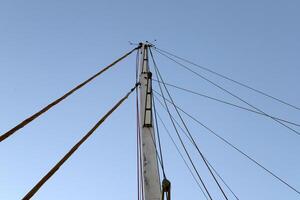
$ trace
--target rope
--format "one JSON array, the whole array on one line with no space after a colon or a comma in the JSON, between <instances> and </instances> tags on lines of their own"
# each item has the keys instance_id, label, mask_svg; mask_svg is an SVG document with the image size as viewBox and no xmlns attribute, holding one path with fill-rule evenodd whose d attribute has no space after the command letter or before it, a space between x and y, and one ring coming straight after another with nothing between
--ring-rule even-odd
<instances>
[{"instance_id":1,"label":"rope","mask_svg":"<svg viewBox=\"0 0 300 200\"><path fill-rule=\"evenodd\" d=\"M271 119L285 127L293 132L299 136L300 136L300 133L296 130L290 127L278 120L274 118L273 118L269 115L264 112L260 109L254 106L246 101L240 97L231 92L223 87L219 85L202 75L191 69L185 65L164 54L160 52L156 51L159 53L162 55L163 55L171 60L177 64L182 67L206 81L218 88L232 96L237 99L251 107L256 110L262 113L267 116Z\"/></svg>"},{"instance_id":2,"label":"rope","mask_svg":"<svg viewBox=\"0 0 300 200\"><path fill-rule=\"evenodd\" d=\"M184 163L191 175L194 180L202 193L206 199L207 200L208 200L208 198L201 186L199 182L193 173L191 168L189 166L186 160L180 150L178 146L175 141L171 135L169 130L167 128L165 124L161 118L159 114L157 114L159 119L168 135L175 147L177 151ZM162 106L162 102L159 101L159 104L160 102ZM157 98L156 96L153 97Z\"/></svg>"},{"instance_id":3,"label":"rope","mask_svg":"<svg viewBox=\"0 0 300 200\"><path fill-rule=\"evenodd\" d=\"M125 58L129 55L136 50L140 48L141 47L137 47L135 48L118 59L109 65L104 68L100 71L85 81L78 85L74 88L65 94L61 97L57 99L36 113L26 119L20 123L10 130L0 136L0 142L1 142L9 137L17 131L25 126L34 120L47 111L51 108L56 105L76 91L88 83L107 70Z\"/></svg>"},{"instance_id":4,"label":"rope","mask_svg":"<svg viewBox=\"0 0 300 200\"><path fill-rule=\"evenodd\" d=\"M195 141L188 128L182 117L174 103L173 99L170 94L170 93L167 88L165 84L161 74L157 66L152 53L151 49L150 48L150 52L152 60L154 64L155 69L156 73L158 79L159 77L170 99L171 100L175 110L185 128L189 135L192 140L193 143L202 160L203 160L210 173L218 187L222 193L225 199L228 200L228 198L218 181L208 165L203 155Z\"/></svg>"},{"instance_id":5,"label":"rope","mask_svg":"<svg viewBox=\"0 0 300 200\"><path fill-rule=\"evenodd\" d=\"M136 108L137 126L137 178L138 196L138 200L143 200L144 196L143 179L143 174L142 157L141 148L140 143L141 145L140 127L139 108L139 103L138 105L139 99L139 93L137 89L136 92ZM136 59L136 82L140 81L139 80L139 73L138 75L139 67L139 63L140 49L137 50Z\"/></svg>"},{"instance_id":6,"label":"rope","mask_svg":"<svg viewBox=\"0 0 300 200\"><path fill-rule=\"evenodd\" d=\"M173 126L178 138L179 138L181 144L191 164L199 179L201 183L209 197L210 200L212 200L212 197L207 188L198 171L193 161L190 156L188 151L187 150L179 133L173 120L172 116L165 100L164 99L164 103L167 109L168 114ZM160 91L162 96L164 96L164 94L161 85L159 84ZM155 66L154 70L155 68L156 75L157 73L157 69ZM152 52L150 47L150 53L152 57ZM155 65L155 63L153 59L152 59L154 63L154 67ZM158 78L158 75L157 76Z\"/></svg>"},{"instance_id":7,"label":"rope","mask_svg":"<svg viewBox=\"0 0 300 200\"><path fill-rule=\"evenodd\" d=\"M206 95L200 93L192 90L181 87L180 86L165 82L165 84L174 88L199 96L212 100L237 108L247 111L257 114L265 116L269 116L265 114L242 106L232 103L219 99ZM293 122L280 118L269 115L270 117L286 123L296 126L300 127L300 124ZM159 81L155 79L151 79L154 80L152 81L159 82Z\"/></svg>"},{"instance_id":8,"label":"rope","mask_svg":"<svg viewBox=\"0 0 300 200\"><path fill-rule=\"evenodd\" d=\"M161 158L157 149L156 143L154 138L153 137L154 133L152 130L151 135L151 139L153 143L155 149L155 153L158 160L158 163L160 164L162 171L164 179L166 176L164 168L163 162Z\"/></svg>"},{"instance_id":9,"label":"rope","mask_svg":"<svg viewBox=\"0 0 300 200\"><path fill-rule=\"evenodd\" d=\"M165 50L163 50L154 46L154 48L157 52L160 51L172 56L183 61L199 68L206 71L216 75L230 81L248 89L249 89L258 93L274 100L281 103L298 110L300 110L300 108L285 101L273 96L262 91L254 88L245 84L235 80L227 76L221 74L208 68L197 64L186 59L175 55Z\"/></svg>"},{"instance_id":10,"label":"rope","mask_svg":"<svg viewBox=\"0 0 300 200\"><path fill-rule=\"evenodd\" d=\"M137 154L136 152L137 160L137 194L137 199L140 200L141 200L141 195L140 178L140 164L139 160L140 154L139 137L140 133L139 114L138 97L138 90L136 90L136 121L137 135L136 148ZM136 56L136 75L135 73L136 78L136 82L138 82L138 70L139 52L140 51L138 48Z\"/></svg>"},{"instance_id":11,"label":"rope","mask_svg":"<svg viewBox=\"0 0 300 200\"><path fill-rule=\"evenodd\" d=\"M69 152L49 171L33 188L26 194L22 200L29 200L42 186L51 176L55 174L55 173L71 156L83 143L87 140L102 123L119 107L128 97L135 89L137 87L137 83L121 100L98 121L94 126L79 142L75 144Z\"/></svg>"},{"instance_id":12,"label":"rope","mask_svg":"<svg viewBox=\"0 0 300 200\"><path fill-rule=\"evenodd\" d=\"M155 122L156 132L158 137L157 137L159 148L161 166L163 174L164 179L166 179L165 169L164 166L163 157L161 145L160 134L157 121L157 113L155 103L153 96L152 94L153 108L155 120Z\"/></svg>"},{"instance_id":13,"label":"rope","mask_svg":"<svg viewBox=\"0 0 300 200\"><path fill-rule=\"evenodd\" d=\"M217 137L225 143L240 153L244 156L249 160L265 171L283 184L285 185L297 193L300 194L300 191L285 181L281 178L265 167L253 158L248 155L231 143L227 140L221 136L204 124L188 113L178 106L175 105L178 109L186 115L197 123L199 124L211 133ZM154 90L153 91L159 95L164 99L166 97L164 97L160 94ZM172 104L171 100L165 99L168 103Z\"/></svg>"},{"instance_id":14,"label":"rope","mask_svg":"<svg viewBox=\"0 0 300 200\"><path fill-rule=\"evenodd\" d=\"M138 93L136 89L136 118L137 124L136 122L137 130L137 142L136 140L137 144L136 143L137 147L137 190L138 200L140 200L140 169L139 156L140 152L139 139L140 126L139 121L139 116L138 99Z\"/></svg>"},{"instance_id":15,"label":"rope","mask_svg":"<svg viewBox=\"0 0 300 200\"><path fill-rule=\"evenodd\" d=\"M139 164L140 180L140 186L141 200L143 200L144 196L144 188L143 175L143 171L142 156L141 143L140 126L139 109L139 104L138 106L139 99L138 94L138 90L136 90L136 96L137 94L136 103L137 107L138 127L138 146L139 156L138 160Z\"/></svg>"},{"instance_id":16,"label":"rope","mask_svg":"<svg viewBox=\"0 0 300 200\"><path fill-rule=\"evenodd\" d=\"M215 173L220 179L226 187L234 196L237 200L239 200L239 199L235 193L233 191L222 177L211 164L207 159L206 157L205 160L206 160L208 164L212 169Z\"/></svg>"},{"instance_id":17,"label":"rope","mask_svg":"<svg viewBox=\"0 0 300 200\"><path fill-rule=\"evenodd\" d=\"M209 162L205 156L204 157L204 158L208 164L212 169L215 173L220 179L229 190L236 198L237 199L238 199L237 195L236 195L226 182L224 180L215 169ZM186 136L192 144L193 146L194 144L192 141L192 140L185 130L180 126L179 122L177 122L177 121L173 116L173 119L177 125ZM164 110L166 110L165 106L163 104L158 98L156 95L154 97L157 99L162 108L164 108ZM173 141L172 137L173 136L169 135L170 136L172 141ZM180 110L179 106L178 109ZM156 90L155 92L157 93ZM174 141L173 143L175 143Z\"/></svg>"}]
</instances>

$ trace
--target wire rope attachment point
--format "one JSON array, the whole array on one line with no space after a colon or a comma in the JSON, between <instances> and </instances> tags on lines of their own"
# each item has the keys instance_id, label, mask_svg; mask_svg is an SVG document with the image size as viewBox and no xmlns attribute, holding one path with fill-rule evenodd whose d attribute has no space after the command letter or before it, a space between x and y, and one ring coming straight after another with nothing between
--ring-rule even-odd
<instances>
[{"instance_id":1,"label":"wire rope attachment point","mask_svg":"<svg viewBox=\"0 0 300 200\"><path fill-rule=\"evenodd\" d=\"M171 183L168 179L164 178L162 182L162 198L160 199L165 200L165 196L166 196L166 200L170 200L171 198Z\"/></svg>"}]
</instances>

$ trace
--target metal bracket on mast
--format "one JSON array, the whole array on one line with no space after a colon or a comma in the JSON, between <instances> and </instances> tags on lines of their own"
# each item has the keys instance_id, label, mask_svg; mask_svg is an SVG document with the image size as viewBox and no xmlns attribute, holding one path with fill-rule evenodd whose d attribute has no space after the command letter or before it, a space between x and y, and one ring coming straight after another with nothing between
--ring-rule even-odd
<instances>
[{"instance_id":1,"label":"metal bracket on mast","mask_svg":"<svg viewBox=\"0 0 300 200\"><path fill-rule=\"evenodd\" d=\"M169 180L165 178L164 180L163 178L162 185L162 195L161 200L164 200L165 194L167 198L166 200L170 200L171 198L171 182Z\"/></svg>"},{"instance_id":2,"label":"metal bracket on mast","mask_svg":"<svg viewBox=\"0 0 300 200\"><path fill-rule=\"evenodd\" d=\"M153 73L149 72L147 74L146 80L147 78L146 89L145 107L144 120L144 127L152 127L153 116L152 115L152 74Z\"/></svg>"}]
</instances>

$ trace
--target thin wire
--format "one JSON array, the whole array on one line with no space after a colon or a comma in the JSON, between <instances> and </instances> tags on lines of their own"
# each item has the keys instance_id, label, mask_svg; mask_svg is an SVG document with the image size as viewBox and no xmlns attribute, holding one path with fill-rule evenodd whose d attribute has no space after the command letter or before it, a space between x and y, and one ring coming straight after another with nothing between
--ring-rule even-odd
<instances>
[{"instance_id":1,"label":"thin wire","mask_svg":"<svg viewBox=\"0 0 300 200\"><path fill-rule=\"evenodd\" d=\"M161 167L163 174L164 179L166 177L163 163L162 159L159 154L157 148L155 140L153 137L154 134L152 130L151 134L151 138L155 149L156 156Z\"/></svg>"},{"instance_id":2,"label":"thin wire","mask_svg":"<svg viewBox=\"0 0 300 200\"><path fill-rule=\"evenodd\" d=\"M141 190L142 200L143 200L144 196L144 181L143 183L144 177L144 173L143 175L144 170L142 162L142 154L141 145L140 147L140 169L141 177L140 175L141 181L140 179L141 184L141 188L142 192ZM139 144L141 144L141 136L139 132Z\"/></svg>"},{"instance_id":3,"label":"thin wire","mask_svg":"<svg viewBox=\"0 0 300 200\"><path fill-rule=\"evenodd\" d=\"M144 198L144 193L143 170L142 158L141 141L140 125L139 110L139 103L138 105L139 99L139 92L140 91L136 90L137 99L136 101L137 105L138 123L138 132L139 138L138 136L139 156L139 160L140 170L139 168L140 174L140 182L141 196L141 200L145 199ZM137 50L136 63L136 82L139 82L139 61L140 57L141 49L139 49Z\"/></svg>"},{"instance_id":4,"label":"thin wire","mask_svg":"<svg viewBox=\"0 0 300 200\"><path fill-rule=\"evenodd\" d=\"M127 94L114 105L114 107L107 112L93 127L84 137L71 148L68 152L41 180L23 197L23 200L28 200L42 187L44 183L46 183L49 178L56 173L56 172L72 155L84 142L88 139L103 122L120 106L129 96L136 88L137 87L137 83Z\"/></svg>"},{"instance_id":5,"label":"thin wire","mask_svg":"<svg viewBox=\"0 0 300 200\"><path fill-rule=\"evenodd\" d=\"M228 200L228 198L218 181L213 173L209 167L201 151L196 143L187 126L181 115L178 110L176 106L174 106L175 104L173 99L168 90L168 89L164 83L164 81L160 72L157 66L152 53L151 49L150 47L150 52L151 56L155 69L157 77L160 78L161 81L163 86L164 86L165 90L167 93L169 97L173 104L175 110L185 128L193 142L195 147L201 158L204 162L214 180L221 192L226 200Z\"/></svg>"},{"instance_id":6,"label":"thin wire","mask_svg":"<svg viewBox=\"0 0 300 200\"><path fill-rule=\"evenodd\" d=\"M104 68L100 71L85 81L81 83L71 90L45 107L31 116L26 119L20 123L10 130L0 136L0 142L1 142L6 139L12 135L17 131L25 126L31 122L50 109L54 106L61 102L61 101L65 99L73 93L85 85L90 82L104 72L119 62L125 58L129 55L136 50L140 48L140 46L135 48L118 59L109 65Z\"/></svg>"},{"instance_id":7,"label":"thin wire","mask_svg":"<svg viewBox=\"0 0 300 200\"><path fill-rule=\"evenodd\" d=\"M204 196L205 196L206 200L208 200L208 198L204 191L199 182L192 171L192 170L185 159L178 146L175 141L171 135L169 130L167 128L165 124L159 114L157 113L158 118L162 124L169 137L174 145L176 149L184 163L187 168L197 185L200 189Z\"/></svg>"},{"instance_id":8,"label":"thin wire","mask_svg":"<svg viewBox=\"0 0 300 200\"><path fill-rule=\"evenodd\" d=\"M216 174L221 180L224 184L234 196L238 199L237 196L229 186L219 174L213 167L206 158L204 155L204 158L207 162L209 166L213 169L213 172L214 170ZM182 128L177 120L173 117L173 119L177 125L189 140L192 144L193 145L195 146L192 140L186 131ZM158 100L159 103L164 109L166 112L166 109L162 102L160 101L156 95L153 96ZM156 90L155 92L157 93Z\"/></svg>"},{"instance_id":9,"label":"thin wire","mask_svg":"<svg viewBox=\"0 0 300 200\"><path fill-rule=\"evenodd\" d=\"M138 75L139 69L139 59L140 49L137 50L136 59L136 75L135 73L136 78L136 82L138 82L139 76L138 78L139 73Z\"/></svg>"},{"instance_id":10,"label":"thin wire","mask_svg":"<svg viewBox=\"0 0 300 200\"><path fill-rule=\"evenodd\" d=\"M195 163L194 165L193 161L190 156L185 146L179 133L171 116L172 116L170 112L167 104L165 100L164 99L164 103L167 109L168 114L173 126L178 138L179 138L181 144L191 164L199 179L201 183L209 197L210 200L212 200L212 198L208 190L199 173L195 166ZM161 85L159 83L159 87L162 95L163 97L164 95ZM151 49L149 49L150 51L151 54Z\"/></svg>"},{"instance_id":11,"label":"thin wire","mask_svg":"<svg viewBox=\"0 0 300 200\"><path fill-rule=\"evenodd\" d=\"M161 145L160 134L158 125L157 120L157 113L155 103L153 96L152 94L153 107L154 111L155 123L156 131L158 138L159 150L161 161L161 166L163 174L163 177L166 178L164 165L163 158L162 150Z\"/></svg>"},{"instance_id":12,"label":"thin wire","mask_svg":"<svg viewBox=\"0 0 300 200\"><path fill-rule=\"evenodd\" d=\"M183 61L204 70L216 75L230 81L235 83L239 85L249 89L258 93L265 96L284 104L295 109L300 110L300 108L285 101L264 92L260 90L254 88L250 86L235 80L227 76L221 74L208 68L197 64L184 58L180 57L165 50L163 50L154 46L154 49L157 51L161 51L165 53Z\"/></svg>"},{"instance_id":13,"label":"thin wire","mask_svg":"<svg viewBox=\"0 0 300 200\"><path fill-rule=\"evenodd\" d=\"M260 112L264 114L271 119L278 123L287 128L299 136L300 136L300 133L294 129L285 124L278 120L274 118L273 118L269 115L264 112L260 109L254 106L243 99L236 95L219 85L202 75L191 69L185 65L177 61L161 52L157 51L160 54L168 58L180 66L193 73L202 79L208 82L218 88L234 97L239 100L243 102L249 106Z\"/></svg>"},{"instance_id":14,"label":"thin wire","mask_svg":"<svg viewBox=\"0 0 300 200\"><path fill-rule=\"evenodd\" d=\"M197 123L199 124L211 133L213 134L228 145L233 148L237 151L243 155L248 159L267 172L282 183L297 193L300 194L300 191L285 181L281 178L265 167L253 158L248 155L231 143L221 136L204 124L191 115L189 114L181 108L179 106L175 105L178 109L186 115ZM160 94L154 90L153 91L159 95L164 99L166 97L164 97ZM165 99L168 103L172 104L171 100Z\"/></svg>"},{"instance_id":15,"label":"thin wire","mask_svg":"<svg viewBox=\"0 0 300 200\"><path fill-rule=\"evenodd\" d=\"M139 107L138 103L139 101L138 90L136 90L136 97L137 115L137 132L138 136L137 137L138 141L137 142L138 152L138 156L137 160L139 167L139 183L140 195L139 195L141 200L143 200L144 195L144 191L143 174L142 155L141 147L141 143L140 126L139 111Z\"/></svg>"},{"instance_id":16,"label":"thin wire","mask_svg":"<svg viewBox=\"0 0 300 200\"><path fill-rule=\"evenodd\" d=\"M140 133L139 113L138 96L138 90L136 90L136 117L137 135L136 147L137 153L137 188L137 194L138 200L141 200L141 186L140 179L141 181L140 172L141 174L140 165L140 145L139 141ZM136 82L138 82L138 70L139 52L140 51L138 48L136 56Z\"/></svg>"},{"instance_id":17,"label":"thin wire","mask_svg":"<svg viewBox=\"0 0 300 200\"><path fill-rule=\"evenodd\" d=\"M229 191L234 195L237 200L239 200L239 199L235 193L233 191L222 177L217 171L211 164L207 159L208 158L205 158L210 167L212 168L215 173L220 179Z\"/></svg>"},{"instance_id":18,"label":"thin wire","mask_svg":"<svg viewBox=\"0 0 300 200\"><path fill-rule=\"evenodd\" d=\"M166 83L165 81L165 84L174 88L199 96L212 100L228 105L241 109L247 111L257 114L269 117L265 114L245 107L244 107L219 99L206 95L200 93L195 91L193 91L189 89L184 88L170 83ZM286 120L276 117L270 115L270 117L286 123L296 126L300 127L300 124ZM154 80L152 81L159 82L159 81L155 79L151 79Z\"/></svg>"},{"instance_id":19,"label":"thin wire","mask_svg":"<svg viewBox=\"0 0 300 200\"><path fill-rule=\"evenodd\" d=\"M137 151L137 192L138 200L140 200L140 172L139 168L140 170L139 155L139 131L140 127L138 126L140 126L139 121L139 117L138 100L138 93L136 89L136 118L137 124L136 122L137 130L137 147L136 145Z\"/></svg>"}]
</instances>

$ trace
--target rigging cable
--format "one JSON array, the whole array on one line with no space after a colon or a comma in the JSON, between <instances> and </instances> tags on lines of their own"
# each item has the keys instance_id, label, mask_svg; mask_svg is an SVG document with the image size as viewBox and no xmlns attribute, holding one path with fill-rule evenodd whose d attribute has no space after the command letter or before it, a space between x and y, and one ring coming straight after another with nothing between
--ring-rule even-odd
<instances>
[{"instance_id":1,"label":"rigging cable","mask_svg":"<svg viewBox=\"0 0 300 200\"><path fill-rule=\"evenodd\" d=\"M161 145L160 134L158 125L157 120L157 113L155 103L153 96L152 94L153 108L155 120L155 124L157 136L158 143L159 147L159 151L161 160L161 166L163 174L164 180L166 177L165 170L164 166L163 157ZM156 144L155 147L156 149ZM152 93L153 95L153 92Z\"/></svg>"},{"instance_id":2,"label":"rigging cable","mask_svg":"<svg viewBox=\"0 0 300 200\"><path fill-rule=\"evenodd\" d=\"M81 83L62 96L46 106L39 111L34 114L23 121L17 125L16 126L0 136L0 142L1 142L6 139L17 131L25 126L34 120L47 111L51 108L59 103L63 100L82 87L91 81L110 68L128 56L133 52L136 50L140 48L140 46L138 46L121 57L116 60L112 63L104 68L100 71L85 81Z\"/></svg>"},{"instance_id":3,"label":"rigging cable","mask_svg":"<svg viewBox=\"0 0 300 200\"><path fill-rule=\"evenodd\" d=\"M138 90L136 90L136 118L137 138L136 145L137 155L136 153L137 159L137 194L138 198L136 199L140 200L142 199L141 196L142 194L141 189L141 185L142 181L140 181L141 179L141 175L142 169L141 171L140 154L140 142L139 136L140 138L140 130L139 115L138 94ZM136 59L136 82L138 82L138 69L139 53L140 49L137 50Z\"/></svg>"},{"instance_id":4,"label":"rigging cable","mask_svg":"<svg viewBox=\"0 0 300 200\"><path fill-rule=\"evenodd\" d=\"M199 179L207 194L210 200L213 200L210 193L209 192L207 188L198 171L192 159L187 150L179 133L171 116L172 116L168 107L166 101L164 101L165 106L166 106L169 117L172 123L174 129L186 154L191 164ZM161 86L159 83L159 87L162 95L164 96L164 94ZM150 52L151 55L151 48L149 48Z\"/></svg>"},{"instance_id":5,"label":"rigging cable","mask_svg":"<svg viewBox=\"0 0 300 200\"><path fill-rule=\"evenodd\" d=\"M48 172L32 189L24 196L22 200L29 200L42 186L57 170L61 167L82 144L87 140L102 123L119 107L129 96L136 88L138 84L136 84L123 98L119 100L119 102L115 104L113 108L106 113L93 127L80 141L75 144L67 154Z\"/></svg>"},{"instance_id":6,"label":"rigging cable","mask_svg":"<svg viewBox=\"0 0 300 200\"><path fill-rule=\"evenodd\" d=\"M186 160L180 150L178 146L175 142L175 141L171 135L169 130L167 128L165 124L159 114L157 113L158 118L162 124L165 130L169 136L176 149L184 163L187 168L197 185L200 189L204 196L205 196L206 200L209 200L205 192L201 186L199 182L192 171L192 170L188 164Z\"/></svg>"},{"instance_id":7,"label":"rigging cable","mask_svg":"<svg viewBox=\"0 0 300 200\"><path fill-rule=\"evenodd\" d=\"M161 80L162 84L164 87L166 91L166 92L170 99L173 103L174 108L181 121L189 135L192 140L194 145L197 150L197 151L208 169L215 182L226 200L228 200L228 198L218 181L213 173L209 167L203 155L195 141L188 128L181 115L178 110L176 106L174 106L175 104L172 97L171 97L170 93L167 88L165 84L161 74L157 66L152 53L151 48L150 49L150 53L154 66L157 78Z\"/></svg>"},{"instance_id":8,"label":"rigging cable","mask_svg":"<svg viewBox=\"0 0 300 200\"><path fill-rule=\"evenodd\" d=\"M181 108L179 106L175 105L178 109L179 110L197 123L199 124L211 133L217 137L231 147L240 153L252 162L271 175L285 185L297 193L300 194L300 191L285 181L281 178L265 167L253 158L248 155L231 143L227 140L221 136L204 124L191 115L189 114ZM159 95L164 99L166 97L164 97L160 94L154 90L153 91ZM171 100L165 99L168 103L172 104Z\"/></svg>"},{"instance_id":9,"label":"rigging cable","mask_svg":"<svg viewBox=\"0 0 300 200\"><path fill-rule=\"evenodd\" d=\"M138 94L136 91L136 118L137 124L136 122L137 130L137 139L136 143L137 142L136 146L137 154L136 152L137 160L137 194L138 198L136 199L140 200L140 172L140 168L139 157L140 153L139 140L139 117L138 112L139 114L138 107Z\"/></svg>"},{"instance_id":10,"label":"rigging cable","mask_svg":"<svg viewBox=\"0 0 300 200\"><path fill-rule=\"evenodd\" d=\"M210 163L204 155L204 158L215 173L220 179L229 190L235 197L238 200L240 199L237 196L225 181L215 169ZM173 117L173 119L177 125L189 140L192 144L193 146L194 144L192 141L192 140L186 131L182 128L177 120ZM162 102L160 101L156 95L153 96L158 100L158 101L161 106L162 107L163 107L166 112L166 109ZM170 137L172 137L171 134ZM172 138L171 139L172 141Z\"/></svg>"},{"instance_id":11,"label":"rigging cable","mask_svg":"<svg viewBox=\"0 0 300 200\"><path fill-rule=\"evenodd\" d=\"M153 138L154 132L151 132L151 139L153 143L155 151L156 156L158 160L159 165L160 164L162 171L164 179L165 178L166 178L164 167L162 159L160 156L158 151L157 148L155 140L154 136Z\"/></svg>"},{"instance_id":12,"label":"rigging cable","mask_svg":"<svg viewBox=\"0 0 300 200\"><path fill-rule=\"evenodd\" d=\"M171 53L165 50L159 48L155 46L153 46L155 50L163 52L178 59L190 64L208 72L209 72L223 78L239 85L246 88L256 92L262 95L272 99L276 101L286 105L295 109L300 110L300 108L285 101L264 92L260 90L254 88L241 82L235 80L227 76L221 74L208 68L195 63L186 59Z\"/></svg>"},{"instance_id":13,"label":"rigging cable","mask_svg":"<svg viewBox=\"0 0 300 200\"><path fill-rule=\"evenodd\" d=\"M220 179L226 187L227 188L228 188L230 192L234 195L237 200L239 200L239 198L237 196L225 181L222 177L216 170L212 165L207 159L208 158L205 158L207 162L212 169L215 173Z\"/></svg>"},{"instance_id":14,"label":"rigging cable","mask_svg":"<svg viewBox=\"0 0 300 200\"><path fill-rule=\"evenodd\" d=\"M181 87L180 86L165 82L165 84L174 88L199 96L212 100L234 107L247 111L257 114L269 117L266 114L259 112L255 110L250 109L227 101L219 99L206 95L200 93L192 90ZM292 125L300 127L300 124L293 122L277 117L271 116L271 115L269 116L278 120ZM161 82L155 79L151 79L156 82Z\"/></svg>"},{"instance_id":15,"label":"rigging cable","mask_svg":"<svg viewBox=\"0 0 300 200\"><path fill-rule=\"evenodd\" d=\"M141 143L140 126L139 111L139 107L138 103L139 101L138 90L136 90L136 102L137 120L137 155L138 179L138 184L140 200L143 200L144 196L144 192L143 177L143 171L142 158Z\"/></svg>"},{"instance_id":16,"label":"rigging cable","mask_svg":"<svg viewBox=\"0 0 300 200\"><path fill-rule=\"evenodd\" d=\"M299 137L300 135L300 133L296 130L278 120L274 118L273 118L269 115L264 112L260 109L255 106L254 106L246 101L240 97L231 92L218 84L214 82L202 75L191 69L185 65L179 62L165 54L161 52L157 51L155 51L162 55L166 57L180 66L194 74L218 88L232 96L237 99L243 102L254 109L264 114L270 118L271 119L278 123L287 128L298 135Z\"/></svg>"},{"instance_id":17,"label":"rigging cable","mask_svg":"<svg viewBox=\"0 0 300 200\"><path fill-rule=\"evenodd\" d=\"M159 143L160 153L158 152L156 142L155 136L154 129L151 129L151 134L150 134L153 145L155 150L156 158L158 159L158 163L160 164L162 170L163 176L163 178L166 178L164 167L162 155L160 143L160 140L158 140ZM147 78L146 91L149 91L150 88L150 93L152 93L152 75L150 72L150 79L149 77ZM147 103L148 99L146 96L145 101L145 111L147 107ZM159 138L159 133L158 126L156 126L158 136ZM151 97L150 102L151 106L153 102L151 101L153 100ZM144 124L146 123L146 119L144 116ZM145 62L144 58L142 61L143 62ZM151 121L152 123L152 119L151 117Z\"/></svg>"},{"instance_id":18,"label":"rigging cable","mask_svg":"<svg viewBox=\"0 0 300 200\"><path fill-rule=\"evenodd\" d=\"M139 144L139 154L140 170L140 180L141 184L140 182L141 186L141 200L143 200L144 196L144 181L143 183L144 176L143 172L144 168L143 170L142 159L142 152L141 147ZM139 143L140 145L141 143L141 139L140 130L139 132ZM140 125L139 128L140 129Z\"/></svg>"}]
</instances>

